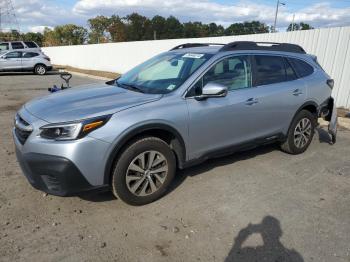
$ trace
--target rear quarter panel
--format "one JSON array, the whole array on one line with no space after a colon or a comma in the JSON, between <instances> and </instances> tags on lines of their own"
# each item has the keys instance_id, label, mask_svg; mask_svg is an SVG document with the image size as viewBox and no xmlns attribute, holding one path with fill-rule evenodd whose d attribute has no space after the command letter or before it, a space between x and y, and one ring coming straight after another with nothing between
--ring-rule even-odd
<instances>
[{"instance_id":1,"label":"rear quarter panel","mask_svg":"<svg viewBox=\"0 0 350 262\"><path fill-rule=\"evenodd\" d=\"M332 90L330 88L327 84L328 75L323 71L320 69L316 69L314 73L313 74L309 76L304 78L304 80L307 85L308 91L308 95L307 100L313 101L320 105L326 101L331 95Z\"/></svg>"}]
</instances>

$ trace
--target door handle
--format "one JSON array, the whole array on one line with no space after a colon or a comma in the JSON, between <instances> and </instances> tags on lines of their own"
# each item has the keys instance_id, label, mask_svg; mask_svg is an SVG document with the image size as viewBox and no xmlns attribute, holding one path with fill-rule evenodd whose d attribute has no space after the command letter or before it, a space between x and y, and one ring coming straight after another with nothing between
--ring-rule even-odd
<instances>
[{"instance_id":1,"label":"door handle","mask_svg":"<svg viewBox=\"0 0 350 262\"><path fill-rule=\"evenodd\" d=\"M293 91L293 95L295 96L299 96L299 95L303 94L302 90L298 89L297 89Z\"/></svg>"},{"instance_id":2,"label":"door handle","mask_svg":"<svg viewBox=\"0 0 350 262\"><path fill-rule=\"evenodd\" d=\"M253 105L258 103L259 102L258 99L252 98L248 98L250 99L246 100L245 104L248 105Z\"/></svg>"}]
</instances>

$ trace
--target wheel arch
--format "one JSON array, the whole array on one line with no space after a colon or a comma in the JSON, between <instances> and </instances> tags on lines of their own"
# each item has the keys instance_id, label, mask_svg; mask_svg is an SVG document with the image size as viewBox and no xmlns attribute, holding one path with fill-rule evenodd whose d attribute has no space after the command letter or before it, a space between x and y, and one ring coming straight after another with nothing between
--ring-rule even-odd
<instances>
[{"instance_id":1,"label":"wheel arch","mask_svg":"<svg viewBox=\"0 0 350 262\"><path fill-rule=\"evenodd\" d=\"M110 184L112 172L113 167L115 162L123 150L130 142L135 140L141 137L148 136L152 136L157 137L165 141L171 148L174 152L176 157L177 165L180 169L184 167L184 164L186 160L186 150L185 143L182 137L178 131L173 127L169 125L160 123L154 124L146 124L135 128L129 131L125 134L122 137L114 147L111 154L108 157L104 172L104 184Z\"/></svg>"},{"instance_id":2,"label":"wheel arch","mask_svg":"<svg viewBox=\"0 0 350 262\"><path fill-rule=\"evenodd\" d=\"M303 110L307 110L313 114L314 114L316 119L317 119L319 111L319 107L317 103L314 101L310 100L302 104L296 111L292 118L290 119L288 127L283 131L283 132L286 136L288 132L290 127L293 122L293 121L299 112Z\"/></svg>"},{"instance_id":3,"label":"wheel arch","mask_svg":"<svg viewBox=\"0 0 350 262\"><path fill-rule=\"evenodd\" d=\"M43 63L39 62L35 64L33 68L34 68L39 65L41 65L45 67L46 68L48 67Z\"/></svg>"},{"instance_id":4,"label":"wheel arch","mask_svg":"<svg viewBox=\"0 0 350 262\"><path fill-rule=\"evenodd\" d=\"M48 67L43 63L39 62L35 64L33 68L34 73L36 73L36 67L39 66L39 65L44 67L45 68L45 72L47 72Z\"/></svg>"},{"instance_id":5,"label":"wheel arch","mask_svg":"<svg viewBox=\"0 0 350 262\"><path fill-rule=\"evenodd\" d=\"M302 110L306 110L310 112L315 115L316 119L318 117L319 109L319 108L318 104L314 101L308 101L306 102L299 108L294 116Z\"/></svg>"}]
</instances>

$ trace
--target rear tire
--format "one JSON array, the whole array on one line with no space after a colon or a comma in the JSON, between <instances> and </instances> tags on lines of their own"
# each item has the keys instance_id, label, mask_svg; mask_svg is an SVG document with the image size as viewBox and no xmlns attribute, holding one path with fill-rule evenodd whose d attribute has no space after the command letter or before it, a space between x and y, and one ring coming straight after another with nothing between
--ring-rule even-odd
<instances>
[{"instance_id":1,"label":"rear tire","mask_svg":"<svg viewBox=\"0 0 350 262\"><path fill-rule=\"evenodd\" d=\"M287 153L292 154L300 154L304 152L309 146L313 138L316 125L316 119L314 115L309 111L305 110L300 110L294 118L292 122L288 131L287 138L281 145L281 150Z\"/></svg>"},{"instance_id":2,"label":"rear tire","mask_svg":"<svg viewBox=\"0 0 350 262\"><path fill-rule=\"evenodd\" d=\"M46 66L42 64L39 64L35 66L34 69L34 73L37 75L45 75L47 71L47 70Z\"/></svg>"},{"instance_id":3,"label":"rear tire","mask_svg":"<svg viewBox=\"0 0 350 262\"><path fill-rule=\"evenodd\" d=\"M166 192L175 175L176 169L176 159L174 154L169 145L159 138L153 137L145 137L130 143L122 153L115 164L112 179L112 188L115 196L130 205L144 205L152 202L162 197Z\"/></svg>"}]
</instances>

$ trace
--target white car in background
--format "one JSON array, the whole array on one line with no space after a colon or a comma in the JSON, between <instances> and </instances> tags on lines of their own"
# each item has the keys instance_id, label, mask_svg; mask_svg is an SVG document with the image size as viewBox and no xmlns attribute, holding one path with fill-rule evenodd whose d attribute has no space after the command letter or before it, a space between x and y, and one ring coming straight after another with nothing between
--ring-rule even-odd
<instances>
[{"instance_id":1,"label":"white car in background","mask_svg":"<svg viewBox=\"0 0 350 262\"><path fill-rule=\"evenodd\" d=\"M7 42L0 42L0 52L16 50L36 51L42 52L40 47L36 42L32 41L11 41Z\"/></svg>"},{"instance_id":2,"label":"white car in background","mask_svg":"<svg viewBox=\"0 0 350 262\"><path fill-rule=\"evenodd\" d=\"M10 71L14 72L21 71L31 71L38 75L42 75L46 74L46 72L51 70L52 66L49 57L39 51L9 51L5 52L0 52L0 71Z\"/></svg>"}]
</instances>

